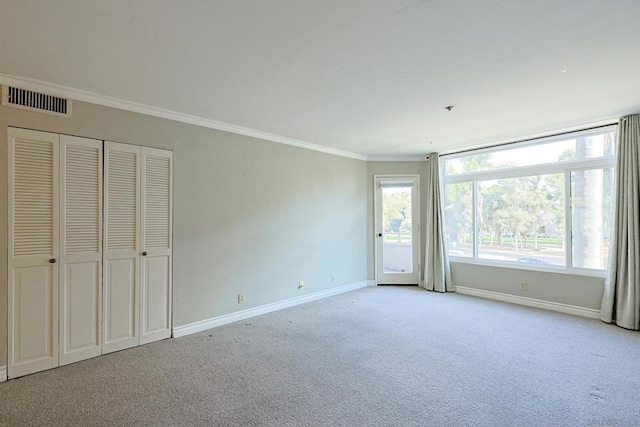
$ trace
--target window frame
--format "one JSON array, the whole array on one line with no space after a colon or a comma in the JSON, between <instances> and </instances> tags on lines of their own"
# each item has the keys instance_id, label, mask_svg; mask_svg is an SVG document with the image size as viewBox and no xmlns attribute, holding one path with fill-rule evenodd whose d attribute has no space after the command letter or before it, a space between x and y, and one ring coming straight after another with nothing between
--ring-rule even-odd
<instances>
[{"instance_id":1,"label":"window frame","mask_svg":"<svg viewBox=\"0 0 640 427\"><path fill-rule=\"evenodd\" d=\"M574 132L570 132L554 136L495 146L440 156L443 163L442 171L443 195L446 191L446 185L460 183L471 183L472 201L473 257L466 257L449 255L449 259L454 262L517 269L604 278L608 269L592 269L573 266L573 253L571 195L571 175L573 171L616 168L617 149L612 155L589 159L561 161L534 165L499 168L492 170L469 172L447 175L444 163L449 160L531 146L542 145L574 138L593 136L617 131L617 125L613 124L592 129ZM478 224L478 182L483 181L545 175L563 174L565 189L564 205L565 227L564 231L565 247L565 266L551 266L526 265L516 262L479 259ZM449 249L447 245L447 254Z\"/></svg>"}]
</instances>

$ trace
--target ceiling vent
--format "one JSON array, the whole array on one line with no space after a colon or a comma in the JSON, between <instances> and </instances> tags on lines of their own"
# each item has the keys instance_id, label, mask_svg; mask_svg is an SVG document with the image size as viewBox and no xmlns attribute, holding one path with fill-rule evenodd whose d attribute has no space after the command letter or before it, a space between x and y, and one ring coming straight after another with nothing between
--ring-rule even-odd
<instances>
[{"instance_id":1,"label":"ceiling vent","mask_svg":"<svg viewBox=\"0 0 640 427\"><path fill-rule=\"evenodd\" d=\"M5 85L2 88L2 105L49 114L65 117L71 117L71 100L28 90Z\"/></svg>"}]
</instances>

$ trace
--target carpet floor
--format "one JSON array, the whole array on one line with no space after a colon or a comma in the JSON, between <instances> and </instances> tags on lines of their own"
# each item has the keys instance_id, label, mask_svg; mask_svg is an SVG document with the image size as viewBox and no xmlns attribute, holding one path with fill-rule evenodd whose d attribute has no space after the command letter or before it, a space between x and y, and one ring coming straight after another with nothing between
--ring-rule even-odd
<instances>
[{"instance_id":1,"label":"carpet floor","mask_svg":"<svg viewBox=\"0 0 640 427\"><path fill-rule=\"evenodd\" d=\"M21 378L0 383L0 425L327 426L640 426L640 334L588 319L456 294L437 294L414 287L367 288L242 321L181 338L154 343Z\"/></svg>"}]
</instances>

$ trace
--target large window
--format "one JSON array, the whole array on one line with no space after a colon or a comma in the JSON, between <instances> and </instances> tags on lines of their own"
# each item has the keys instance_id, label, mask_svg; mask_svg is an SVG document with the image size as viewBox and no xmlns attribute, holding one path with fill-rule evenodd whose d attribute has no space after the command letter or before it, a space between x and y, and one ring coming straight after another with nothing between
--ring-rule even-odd
<instances>
[{"instance_id":1,"label":"large window","mask_svg":"<svg viewBox=\"0 0 640 427\"><path fill-rule=\"evenodd\" d=\"M615 126L602 128L517 144L444 157L445 231L450 258L472 262L501 263L525 267L590 271L606 269L612 221L613 169L615 162Z\"/></svg>"}]
</instances>

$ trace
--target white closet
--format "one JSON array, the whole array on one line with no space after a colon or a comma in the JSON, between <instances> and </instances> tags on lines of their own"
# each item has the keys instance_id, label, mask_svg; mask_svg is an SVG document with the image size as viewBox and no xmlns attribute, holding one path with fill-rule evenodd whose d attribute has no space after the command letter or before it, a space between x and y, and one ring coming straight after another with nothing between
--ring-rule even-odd
<instances>
[{"instance_id":1,"label":"white closet","mask_svg":"<svg viewBox=\"0 0 640 427\"><path fill-rule=\"evenodd\" d=\"M105 142L105 234L104 257L105 261L104 320L105 334L103 352L110 352L170 337L171 332L172 198L172 152L111 142Z\"/></svg>"},{"instance_id":2,"label":"white closet","mask_svg":"<svg viewBox=\"0 0 640 427\"><path fill-rule=\"evenodd\" d=\"M9 231L8 376L12 378L97 356L102 354L169 337L171 333L171 306L172 152L106 142L103 170L103 141L13 128L9 128Z\"/></svg>"}]
</instances>

